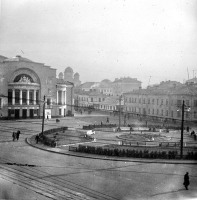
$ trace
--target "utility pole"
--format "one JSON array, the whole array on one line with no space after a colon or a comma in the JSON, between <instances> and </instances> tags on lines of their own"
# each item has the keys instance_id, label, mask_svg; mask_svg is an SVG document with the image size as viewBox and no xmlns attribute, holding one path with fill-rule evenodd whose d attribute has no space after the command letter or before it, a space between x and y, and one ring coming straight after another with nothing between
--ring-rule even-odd
<instances>
[{"instance_id":1,"label":"utility pole","mask_svg":"<svg viewBox=\"0 0 197 200\"><path fill-rule=\"evenodd\" d=\"M118 129L120 132L121 120L121 102L122 94L119 98L119 125Z\"/></svg>"},{"instance_id":2,"label":"utility pole","mask_svg":"<svg viewBox=\"0 0 197 200\"><path fill-rule=\"evenodd\" d=\"M44 129L44 125L45 111L45 96L44 94L44 99L43 108L43 112L42 125L42 134L43 136Z\"/></svg>"},{"instance_id":3,"label":"utility pole","mask_svg":"<svg viewBox=\"0 0 197 200\"><path fill-rule=\"evenodd\" d=\"M73 111L72 106L73 108L72 102L73 104L73 98L72 100L73 96L73 90L74 84L72 82L71 93L71 116L73 116L72 109Z\"/></svg>"},{"instance_id":4,"label":"utility pole","mask_svg":"<svg viewBox=\"0 0 197 200\"><path fill-rule=\"evenodd\" d=\"M183 99L182 108L182 114L181 129L181 142L180 149L181 147L180 152L181 160L183 157L183 140L184 126L184 112L185 106L185 102Z\"/></svg>"}]
</instances>

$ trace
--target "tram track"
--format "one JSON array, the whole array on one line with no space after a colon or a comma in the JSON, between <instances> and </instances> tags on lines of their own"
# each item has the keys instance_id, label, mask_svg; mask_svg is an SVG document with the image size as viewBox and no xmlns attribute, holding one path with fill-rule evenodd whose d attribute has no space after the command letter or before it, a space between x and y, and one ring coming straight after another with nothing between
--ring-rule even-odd
<instances>
[{"instance_id":1,"label":"tram track","mask_svg":"<svg viewBox=\"0 0 197 200\"><path fill-rule=\"evenodd\" d=\"M22 186L24 186L29 189L35 192L40 193L49 198L54 199L72 199L83 200L81 199L87 200L91 199L110 200L118 200L115 198L110 196L94 190L90 189L86 187L59 177L55 177L51 174L44 172L37 168L37 166L25 166L21 165L17 166L16 164L14 165L7 165L8 162L11 163L11 160L7 159L1 159L4 163L1 164L0 173L0 175L8 179L13 180L13 182Z\"/></svg>"}]
</instances>

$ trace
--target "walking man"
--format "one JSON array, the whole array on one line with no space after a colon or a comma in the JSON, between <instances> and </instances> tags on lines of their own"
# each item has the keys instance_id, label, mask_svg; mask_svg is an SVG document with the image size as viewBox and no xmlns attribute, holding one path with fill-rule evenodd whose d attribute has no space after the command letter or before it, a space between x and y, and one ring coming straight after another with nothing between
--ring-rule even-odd
<instances>
[{"instance_id":1,"label":"walking man","mask_svg":"<svg viewBox=\"0 0 197 200\"><path fill-rule=\"evenodd\" d=\"M16 134L16 138L18 142L20 134L20 133L19 129Z\"/></svg>"},{"instance_id":2,"label":"walking man","mask_svg":"<svg viewBox=\"0 0 197 200\"><path fill-rule=\"evenodd\" d=\"M186 174L184 176L184 181L183 185L185 186L186 190L188 190L188 187L190 183L189 178L189 173L187 171Z\"/></svg>"}]
</instances>

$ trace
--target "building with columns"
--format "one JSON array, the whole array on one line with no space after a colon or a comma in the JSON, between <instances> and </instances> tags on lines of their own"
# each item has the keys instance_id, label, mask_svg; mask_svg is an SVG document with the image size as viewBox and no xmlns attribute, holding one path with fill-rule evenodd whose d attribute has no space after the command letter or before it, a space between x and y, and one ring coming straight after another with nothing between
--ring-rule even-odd
<instances>
[{"instance_id":1,"label":"building with columns","mask_svg":"<svg viewBox=\"0 0 197 200\"><path fill-rule=\"evenodd\" d=\"M41 63L34 62L26 58L19 56L12 58L7 58L3 56L0 56L0 116L4 118L13 118L17 119L22 118L40 118L43 114L43 106L45 101L45 118L58 117L62 117L68 115L72 115L72 100L73 84L67 81L61 80L63 79L56 78L56 69L52 68Z\"/></svg>"}]
</instances>

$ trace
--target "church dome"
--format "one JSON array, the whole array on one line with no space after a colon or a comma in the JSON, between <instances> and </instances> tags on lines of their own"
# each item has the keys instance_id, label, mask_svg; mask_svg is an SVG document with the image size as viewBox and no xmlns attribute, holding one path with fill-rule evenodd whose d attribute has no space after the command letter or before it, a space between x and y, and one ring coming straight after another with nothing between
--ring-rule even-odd
<instances>
[{"instance_id":1,"label":"church dome","mask_svg":"<svg viewBox=\"0 0 197 200\"><path fill-rule=\"evenodd\" d=\"M68 67L65 69L65 73L73 73L73 69L70 67Z\"/></svg>"},{"instance_id":2,"label":"church dome","mask_svg":"<svg viewBox=\"0 0 197 200\"><path fill-rule=\"evenodd\" d=\"M74 74L74 77L79 77L79 73L78 72Z\"/></svg>"},{"instance_id":3,"label":"church dome","mask_svg":"<svg viewBox=\"0 0 197 200\"><path fill-rule=\"evenodd\" d=\"M63 79L63 73L61 71L59 74L59 79Z\"/></svg>"}]
</instances>

